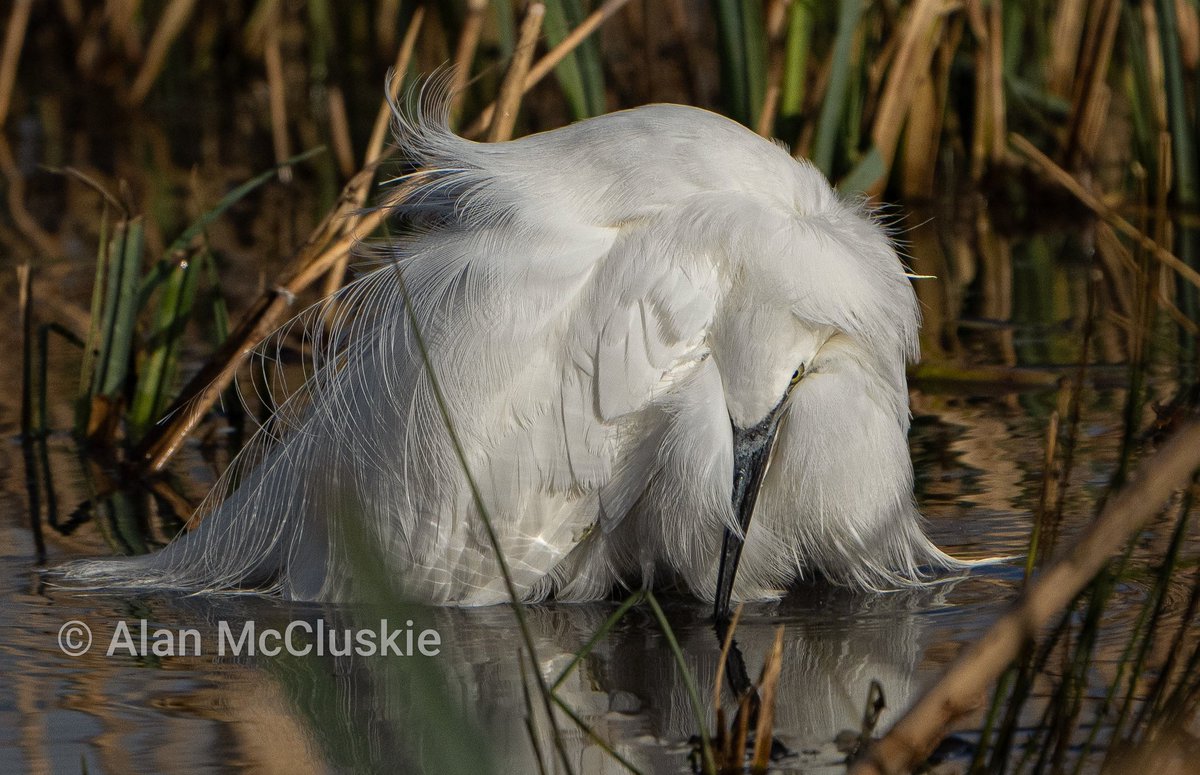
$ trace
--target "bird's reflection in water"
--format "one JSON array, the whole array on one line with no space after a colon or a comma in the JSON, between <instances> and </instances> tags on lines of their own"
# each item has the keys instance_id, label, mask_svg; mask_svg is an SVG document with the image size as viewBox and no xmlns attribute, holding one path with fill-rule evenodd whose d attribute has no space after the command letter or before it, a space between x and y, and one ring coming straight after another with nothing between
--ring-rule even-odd
<instances>
[{"instance_id":1,"label":"bird's reflection in water","mask_svg":"<svg viewBox=\"0 0 1200 775\"><path fill-rule=\"evenodd\" d=\"M414 626L436 628L442 639L438 657L319 657L259 663L280 680L289 699L332 766L369 769L404 764L399 771L433 772L440 744L492 759L498 772L537 772L538 768L528 725L531 706L538 749L546 761L559 756L541 704L513 615L506 606L471 609L421 609ZM820 586L795 590L779 604L747 606L735 636L750 677L756 679L779 626L784 626L784 651L775 714L776 736L791 755L776 763L785 768L840 764L843 756L832 742L840 731L859 728L871 680L880 682L888 705L883 725L913 699L927 612L947 590L945 585L923 591L879 596L859 595ZM697 722L679 666L651 611L644 605L631 610L561 684L557 695L600 737L645 772L686 771ZM612 613L615 604L529 606L525 611L546 682L551 684ZM721 651L705 606L688 599L664 600L667 615L704 703L709 705ZM560 712L556 718L572 767L581 772L619 772L625 769ZM350 627L346 609L307 608L305 615L338 627ZM429 717L443 712L428 701L431 686L470 720ZM728 689L723 697L728 719L736 708ZM707 707L705 723L713 731L716 715ZM528 681L529 703L525 698L522 675Z\"/></svg>"}]
</instances>

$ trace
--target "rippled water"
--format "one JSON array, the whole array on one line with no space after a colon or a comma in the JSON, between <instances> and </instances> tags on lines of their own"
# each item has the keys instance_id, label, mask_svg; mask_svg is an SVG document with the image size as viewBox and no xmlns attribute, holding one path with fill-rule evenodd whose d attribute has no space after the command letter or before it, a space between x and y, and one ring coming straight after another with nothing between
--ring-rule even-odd
<instances>
[{"instance_id":1,"label":"rippled water","mask_svg":"<svg viewBox=\"0 0 1200 775\"><path fill-rule=\"evenodd\" d=\"M0 770L36 772L223 771L409 770L438 757L438 731L450 722L417 698L428 676L440 672L443 696L468 716L452 737L469 754L485 752L501 772L535 772L520 666L521 641L509 608L376 611L356 616L356 624L414 620L414 629L435 628L443 644L437 657L237 657L216 655L222 620L237 631L245 621L282 628L291 620L345 627L352 612L293 605L253 596L210 598L84 594L47 585L38 568L56 563L71 556L106 552L125 535L118 520L71 521L72 510L86 499L97 474L78 457L65 433L50 437L47 456L58 502L32 518L10 382L3 420L5 474L0 495L0 670L9 689L0 696ZM839 771L844 757L833 742L840 731L858 729L871 680L880 681L888 705L880 724L887 725L965 644L977 638L1016 591L1022 571L1010 563L917 594L857 595L816 584L800 585L779 604L748 607L736 637L752 676L756 677L777 627L784 627L784 655L775 728L790 754L776 763L781 770ZM1055 397L1052 386L1018 392L995 385L963 387L917 381L912 394L914 420L911 444L918 474L917 492L935 542L963 556L1019 555L1024 552L1040 487L1045 416ZM642 605L621 621L563 686L562 697L604 739L646 772L687 772L696 723L677 664L649 610ZM1068 502L1068 532L1083 522L1107 479L1120 435L1120 388L1089 389L1076 475ZM541 605L527 611L545 677L552 680L617 605ZM667 601L667 613L703 697L709 697L720 650L703 605L677 597ZM198 629L204 654L162 657L103 653L118 620L157 627ZM568 756L582 772L620 772L620 767L573 725L562 720ZM175 468L189 498L201 492L215 471L194 445ZM57 644L58 629L71 619L91 626L94 646L84 657L66 656ZM1004 328L999 339L1044 345L1071 338L1070 326L1048 335L1041 326ZM969 333L954 345L989 353L997 332ZM1112 613L1113 644L1128 612L1117 606ZM552 750L544 718L536 733L542 750ZM59 364L65 385L71 372L66 356Z\"/></svg>"},{"instance_id":2,"label":"rippled water","mask_svg":"<svg viewBox=\"0 0 1200 775\"><path fill-rule=\"evenodd\" d=\"M0 236L0 550L0 772L419 771L443 755L492 759L498 772L536 772L521 667L521 642L511 609L345 611L293 605L253 596L219 598L85 594L49 586L39 570L70 558L133 550L148 537L162 542L176 527L164 514L196 502L228 458L220 425L207 426L173 465L166 489L107 495L113 471L82 457L69 436L78 354L52 339L50 437L45 445L23 449L18 434L20 333L11 266L29 247ZM913 213L899 223L914 272L938 278L916 282L924 313L924 367L954 368L913 380L911 445L917 474L916 493L935 543L966 558L1023 554L1042 484L1044 436L1060 378L1081 358L1092 224L1068 223L1046 234L1007 236L995 233L982 202L977 213ZM965 645L977 639L1021 585L1019 560L919 593L861 596L811 583L799 585L780 604L748 606L736 637L751 676L757 676L777 627L783 626L784 650L775 724L789 755L775 762L780 771L839 771L844 758L834 742L840 731L859 729L871 680L881 683L887 705L879 724L886 727ZM697 725L679 669L651 612L641 605L615 626L560 690L564 699L593 730L646 772L686 772ZM135 199L148 202L151 254L189 220L171 185L208 204L264 166L263 131L255 149L224 125L225 112L208 111L199 147L181 155L163 136L188 139L187 111L172 106L176 127L118 126L101 113L99 149L118 148L111 175L134 174ZM1110 316L1106 297L1098 314L1073 472L1067 494L1064 542L1088 520L1113 471L1122 430L1130 340L1128 318ZM324 209L310 187L268 186L247 213L239 208L211 227L209 238L222 260L225 293L236 313L275 275L262 257L290 257ZM34 317L86 332L98 206L58 178L33 170L30 207L62 236L64 261L34 261ZM437 657L234 657L215 654L222 623L285 627L290 621L365 626L383 618L438 631L442 646ZM543 674L551 680L615 609L615 603L535 606L528 614ZM702 698L710 695L720 651L704 605L676 597L664 604ZM102 653L118 623L144 620L154 627L198 630L204 654L161 657ZM1142 590L1136 580L1123 586L1107 617L1097 652L1097 682L1116 658ZM563 719L566 756L581 773L621 771L601 747ZM90 626L95 644L85 656L67 656L57 644L60 628L74 619ZM1151 397L1168 401L1178 386L1173 369L1151 369ZM1139 553L1160 553L1170 526L1151 529ZM547 721L537 712L536 745L552 749ZM191 368L210 348L189 340ZM68 156L66 129L50 148ZM968 742L979 717L964 720L962 736ZM28 153L40 159L35 131Z\"/></svg>"}]
</instances>

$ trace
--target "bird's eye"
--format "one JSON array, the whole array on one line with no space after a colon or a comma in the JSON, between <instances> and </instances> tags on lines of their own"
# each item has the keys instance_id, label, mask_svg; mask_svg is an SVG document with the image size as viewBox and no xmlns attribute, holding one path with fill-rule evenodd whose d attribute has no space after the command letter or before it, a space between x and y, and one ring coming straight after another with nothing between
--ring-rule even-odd
<instances>
[{"instance_id":1,"label":"bird's eye","mask_svg":"<svg viewBox=\"0 0 1200 775\"><path fill-rule=\"evenodd\" d=\"M789 388L794 388L801 380L804 375L805 367L802 363L794 372L791 378Z\"/></svg>"}]
</instances>

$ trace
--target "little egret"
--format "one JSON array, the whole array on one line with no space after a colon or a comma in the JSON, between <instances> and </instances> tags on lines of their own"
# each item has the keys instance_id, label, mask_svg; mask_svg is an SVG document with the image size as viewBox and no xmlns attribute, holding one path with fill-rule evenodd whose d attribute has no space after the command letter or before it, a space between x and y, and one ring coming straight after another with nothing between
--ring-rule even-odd
<instances>
[{"instance_id":1,"label":"little egret","mask_svg":"<svg viewBox=\"0 0 1200 775\"><path fill-rule=\"evenodd\" d=\"M933 571L966 567L927 540L913 500L905 362L918 356L919 305L887 231L860 205L840 197L814 167L726 118L690 106L654 105L610 114L510 142L475 144L448 131L444 108L397 112L399 144L417 166L395 208L404 231L373 267L306 318L315 342L311 374L217 484L202 525L151 556L75 562L67 576L97 586L157 587L193 591L258 588L298 599L340 600L347 594L347 522L359 524L407 596L432 603L485 605L508 599L496 556L470 489L474 481L522 599L590 600L610 595L616 586L680 584L724 613L730 601L775 599L790 582L817 574L857 588L880 589L924 583ZM442 417L444 408L460 444L469 478Z\"/></svg>"}]
</instances>

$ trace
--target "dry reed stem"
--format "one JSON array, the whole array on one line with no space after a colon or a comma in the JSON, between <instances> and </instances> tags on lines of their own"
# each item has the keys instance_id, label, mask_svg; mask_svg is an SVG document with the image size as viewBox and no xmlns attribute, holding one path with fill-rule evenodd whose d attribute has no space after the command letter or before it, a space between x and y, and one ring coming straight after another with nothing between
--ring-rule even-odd
<instances>
[{"instance_id":1,"label":"dry reed stem","mask_svg":"<svg viewBox=\"0 0 1200 775\"><path fill-rule=\"evenodd\" d=\"M456 124L461 108L470 76L471 68L481 36L485 16L488 6L487 0L468 0L465 17L455 53L453 77L450 90L450 112L452 125Z\"/></svg>"},{"instance_id":2,"label":"dry reed stem","mask_svg":"<svg viewBox=\"0 0 1200 775\"><path fill-rule=\"evenodd\" d=\"M1120 4L1118 0L1104 0L1103 5L1097 4L1097 21L1089 26L1088 37L1072 97L1072 105L1067 124L1067 140L1068 156L1075 163L1092 158L1101 135L1109 98L1106 82L1120 16Z\"/></svg>"},{"instance_id":3,"label":"dry reed stem","mask_svg":"<svg viewBox=\"0 0 1200 775\"><path fill-rule=\"evenodd\" d=\"M910 122L905 134L907 144L904 163L903 182L905 195L933 199L937 173L937 161L941 148L947 113L946 106L950 96L950 77L963 35L965 21L959 16L950 21L946 30L943 34L925 83L914 96L914 105L908 120ZM921 104L921 90L926 90L928 99L933 100L926 105Z\"/></svg>"},{"instance_id":4,"label":"dry reed stem","mask_svg":"<svg viewBox=\"0 0 1200 775\"><path fill-rule=\"evenodd\" d=\"M1024 137L1016 133L1010 133L1009 138L1011 145L1031 162L1049 180L1065 188L1083 204L1119 232L1130 238L1156 258L1159 262L1172 269L1190 283L1200 288L1200 274L1168 250L1164 248L1117 213L1069 173L1055 163Z\"/></svg>"},{"instance_id":5,"label":"dry reed stem","mask_svg":"<svg viewBox=\"0 0 1200 775\"><path fill-rule=\"evenodd\" d=\"M291 157L287 125L286 97L279 32L278 20L269 20L266 25L264 50L263 54L268 86L269 106L273 146L277 164ZM278 175L281 182L290 183L292 178L292 169L288 166L280 168Z\"/></svg>"},{"instance_id":6,"label":"dry reed stem","mask_svg":"<svg viewBox=\"0 0 1200 775\"><path fill-rule=\"evenodd\" d=\"M370 192L375 168L383 156L383 147L392 114L391 105L396 101L415 48L417 37L423 23L424 7L418 7L412 17L392 70L392 75L387 86L387 96L382 102L377 114L364 156L363 169L359 174L359 179L350 181L343 193L350 190L354 195L346 199L348 217L343 221L344 229L354 228L357 220L352 211L361 209L365 205ZM326 275L322 288L322 296L330 296L342 286L350 256L348 252L333 264ZM363 178L363 172L370 170L370 174Z\"/></svg>"},{"instance_id":7,"label":"dry reed stem","mask_svg":"<svg viewBox=\"0 0 1200 775\"><path fill-rule=\"evenodd\" d=\"M105 0L103 16L108 28L124 48L123 54L133 62L142 59L142 44L139 34L139 26L135 22L137 14L142 4L142 0Z\"/></svg>"},{"instance_id":8,"label":"dry reed stem","mask_svg":"<svg viewBox=\"0 0 1200 775\"><path fill-rule=\"evenodd\" d=\"M357 220L355 229L341 236L279 285L266 292L243 317L237 329L231 333L222 347L192 380L168 415L172 418L159 433L148 439L143 459L145 468L150 471L159 472L232 381L242 363L277 327L283 314L291 305L296 295L304 291L380 224L388 213L388 209L378 209Z\"/></svg>"},{"instance_id":9,"label":"dry reed stem","mask_svg":"<svg viewBox=\"0 0 1200 775\"><path fill-rule=\"evenodd\" d=\"M1006 143L1007 127L1003 77L1004 47L1001 2L992 2L989 7L987 19L988 29L987 51L988 55L989 98L991 142L988 152L988 160L991 165L997 166L1003 163L1006 153Z\"/></svg>"},{"instance_id":10,"label":"dry reed stem","mask_svg":"<svg viewBox=\"0 0 1200 775\"><path fill-rule=\"evenodd\" d=\"M1057 542L1058 530L1061 515L1058 510L1060 488L1067 486L1063 478L1065 471L1058 454L1058 439L1060 430L1061 418L1069 414L1074 391L1072 382L1066 378L1059 381L1056 405L1049 418L1045 438L1043 465L1043 474L1035 523L1038 544L1035 552L1031 551L1026 558L1025 575L1026 582L1031 577L1038 562L1044 560L1052 555Z\"/></svg>"},{"instance_id":11,"label":"dry reed stem","mask_svg":"<svg viewBox=\"0 0 1200 775\"><path fill-rule=\"evenodd\" d=\"M1001 10L998 3L992 3L985 9L979 0L972 0L967 6L967 17L978 44L975 54L975 73L977 97L975 107L973 140L970 167L972 179L978 182L988 169L1002 163L1005 156L1006 121L1003 78L1003 36Z\"/></svg>"},{"instance_id":12,"label":"dry reed stem","mask_svg":"<svg viewBox=\"0 0 1200 775\"><path fill-rule=\"evenodd\" d=\"M419 6L414 12L393 66L391 78L388 85L388 99L382 103L377 114L364 158L364 167L370 166L380 158L392 114L391 105L397 98L414 51L417 38L424 20L424 6Z\"/></svg>"},{"instance_id":13,"label":"dry reed stem","mask_svg":"<svg viewBox=\"0 0 1200 775\"><path fill-rule=\"evenodd\" d=\"M851 775L906 773L925 759L955 720L980 706L987 688L1018 655L1023 645L1033 640L1055 615L1061 612L1145 522L1157 514L1175 491L1187 485L1200 464L1200 422L1188 423L1141 465L1131 483L1111 499L1096 519L1068 552L1033 580L1025 592L982 638L968 647L939 680L851 769Z\"/></svg>"},{"instance_id":14,"label":"dry reed stem","mask_svg":"<svg viewBox=\"0 0 1200 775\"><path fill-rule=\"evenodd\" d=\"M1175 0L1175 11L1181 58L1186 68L1194 71L1200 64L1200 13L1195 4L1184 0Z\"/></svg>"},{"instance_id":15,"label":"dry reed stem","mask_svg":"<svg viewBox=\"0 0 1200 775\"><path fill-rule=\"evenodd\" d=\"M544 3L534 2L529 5L520 27L518 40L509 68L501 85L495 102L496 108L491 121L486 138L487 142L497 142L511 139L524 91L523 86L530 67L545 13Z\"/></svg>"},{"instance_id":16,"label":"dry reed stem","mask_svg":"<svg viewBox=\"0 0 1200 775\"><path fill-rule=\"evenodd\" d=\"M939 34L939 27L947 8L945 0L916 0L900 34L901 41L882 93L872 128L872 141L882 157L884 172L876 182L867 188L867 192L874 195L882 191L893 163L904 122L923 74L928 73Z\"/></svg>"},{"instance_id":17,"label":"dry reed stem","mask_svg":"<svg viewBox=\"0 0 1200 775\"><path fill-rule=\"evenodd\" d=\"M195 7L197 0L172 0L165 10L151 39L145 59L130 89L127 101L133 105L141 104L144 100L164 67L171 45L183 30Z\"/></svg>"},{"instance_id":18,"label":"dry reed stem","mask_svg":"<svg viewBox=\"0 0 1200 775\"><path fill-rule=\"evenodd\" d=\"M932 198L934 186L934 176L942 126L942 112L938 108L939 102L937 90L933 79L929 73L923 73L913 95L907 130L904 135L904 146L900 159L900 163L903 191L907 198Z\"/></svg>"},{"instance_id":19,"label":"dry reed stem","mask_svg":"<svg viewBox=\"0 0 1200 775\"><path fill-rule=\"evenodd\" d=\"M759 685L761 698L756 728L756 735L751 767L753 772L766 772L769 763L772 745L775 703L779 679L781 675L784 627L781 625L777 627L773 645L765 660Z\"/></svg>"},{"instance_id":20,"label":"dry reed stem","mask_svg":"<svg viewBox=\"0 0 1200 775\"><path fill-rule=\"evenodd\" d=\"M1047 87L1050 92L1061 97L1069 96L1074 79L1081 43L1081 38L1089 0L1060 0L1052 23L1047 71Z\"/></svg>"},{"instance_id":21,"label":"dry reed stem","mask_svg":"<svg viewBox=\"0 0 1200 775\"><path fill-rule=\"evenodd\" d=\"M1150 100L1153 112L1154 127L1157 132L1164 132L1168 130L1168 109L1160 28L1153 0L1142 0L1141 11L1146 41L1146 63L1149 86L1151 91Z\"/></svg>"},{"instance_id":22,"label":"dry reed stem","mask_svg":"<svg viewBox=\"0 0 1200 775\"><path fill-rule=\"evenodd\" d=\"M769 55L769 62L766 87L756 132L761 136L769 138L773 135L774 125L780 99L784 67L784 33L791 0L771 0L766 13L766 21Z\"/></svg>"},{"instance_id":23,"label":"dry reed stem","mask_svg":"<svg viewBox=\"0 0 1200 775\"><path fill-rule=\"evenodd\" d=\"M20 56L24 43L33 0L15 0L6 29L2 53L0 53L0 131L5 123L11 100Z\"/></svg>"},{"instance_id":24,"label":"dry reed stem","mask_svg":"<svg viewBox=\"0 0 1200 775\"><path fill-rule=\"evenodd\" d=\"M716 674L714 681L713 702L714 710L719 712L722 704L721 699L726 661L730 652L734 638L734 634L738 625L744 604L739 603L730 620L723 642Z\"/></svg>"},{"instance_id":25,"label":"dry reed stem","mask_svg":"<svg viewBox=\"0 0 1200 775\"><path fill-rule=\"evenodd\" d=\"M527 93L550 72L604 22L624 6L630 0L608 0L591 14L573 30L556 46L533 65L525 78L521 93ZM483 134L485 128L490 127L497 103L493 102L483 110L477 118L463 134L467 137L477 137Z\"/></svg>"},{"instance_id":26,"label":"dry reed stem","mask_svg":"<svg viewBox=\"0 0 1200 775\"><path fill-rule=\"evenodd\" d=\"M343 91L339 86L331 85L328 90L328 106L331 142L339 171L344 177L351 177L356 171L352 140L350 134L349 123Z\"/></svg>"},{"instance_id":27,"label":"dry reed stem","mask_svg":"<svg viewBox=\"0 0 1200 775\"><path fill-rule=\"evenodd\" d=\"M728 772L741 772L746 749L749 730L749 720L754 694L749 692L741 698L735 718L735 731L732 741L731 754L724 764Z\"/></svg>"}]
</instances>

